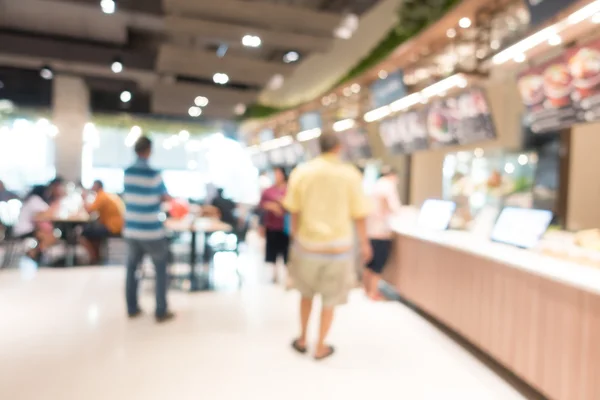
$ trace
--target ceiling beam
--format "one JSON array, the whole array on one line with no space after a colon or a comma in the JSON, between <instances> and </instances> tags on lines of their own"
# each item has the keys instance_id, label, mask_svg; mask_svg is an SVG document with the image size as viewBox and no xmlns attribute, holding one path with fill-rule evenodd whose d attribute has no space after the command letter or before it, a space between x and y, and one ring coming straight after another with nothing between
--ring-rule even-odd
<instances>
[{"instance_id":1,"label":"ceiling beam","mask_svg":"<svg viewBox=\"0 0 600 400\"><path fill-rule=\"evenodd\" d=\"M321 37L308 34L295 33L291 32L277 32L264 29L251 27L250 25L240 25L232 23L215 22L202 19L172 16L165 17L165 24L167 32L174 33L182 33L207 38L211 38L217 41L239 43L244 35L249 34L259 36L262 41L262 46L276 49L312 52L324 52L330 49L333 43L333 37Z\"/></svg>"},{"instance_id":2,"label":"ceiling beam","mask_svg":"<svg viewBox=\"0 0 600 400\"><path fill-rule=\"evenodd\" d=\"M252 85L264 86L276 74L287 75L293 71L295 66L278 62L270 62L231 55L220 58L213 52L195 50L171 45L162 45L159 50L156 66L157 72L174 74L211 80L214 74L219 72L228 74L231 82Z\"/></svg>"},{"instance_id":3,"label":"ceiling beam","mask_svg":"<svg viewBox=\"0 0 600 400\"><path fill-rule=\"evenodd\" d=\"M342 18L341 14L312 10L306 8L262 1L220 0L164 0L164 9L167 14L182 16L197 16L212 20L227 21L281 31L298 32L328 37L332 37L334 29L340 24Z\"/></svg>"}]
</instances>

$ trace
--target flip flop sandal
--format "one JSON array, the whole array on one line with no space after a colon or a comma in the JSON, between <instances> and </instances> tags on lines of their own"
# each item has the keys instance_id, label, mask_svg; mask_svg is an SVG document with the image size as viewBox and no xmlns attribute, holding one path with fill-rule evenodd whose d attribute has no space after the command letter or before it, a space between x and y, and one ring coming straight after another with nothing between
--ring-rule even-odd
<instances>
[{"instance_id":1,"label":"flip flop sandal","mask_svg":"<svg viewBox=\"0 0 600 400\"><path fill-rule=\"evenodd\" d=\"M304 347L299 345L299 340L297 339L295 340L294 340L292 344L292 348L297 352L301 354L305 354L307 351L307 349L305 345Z\"/></svg>"},{"instance_id":2,"label":"flip flop sandal","mask_svg":"<svg viewBox=\"0 0 600 400\"><path fill-rule=\"evenodd\" d=\"M323 355L319 356L315 356L315 360L317 361L321 361L326 359L332 356L335 352L335 351L334 347L330 346L328 346L328 352Z\"/></svg>"}]
</instances>

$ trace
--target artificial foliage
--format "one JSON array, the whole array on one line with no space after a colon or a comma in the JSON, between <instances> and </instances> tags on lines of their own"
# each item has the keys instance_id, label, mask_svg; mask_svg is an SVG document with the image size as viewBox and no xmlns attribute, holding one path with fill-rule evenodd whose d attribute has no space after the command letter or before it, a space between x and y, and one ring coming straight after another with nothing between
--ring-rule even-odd
<instances>
[{"instance_id":1,"label":"artificial foliage","mask_svg":"<svg viewBox=\"0 0 600 400\"><path fill-rule=\"evenodd\" d=\"M463 0L404 0L398 10L398 22L369 54L356 65L333 86L331 90L356 78L385 59L399 46L418 35L425 29L445 15L452 8ZM285 109L258 104L253 104L248 107L242 119L257 118L265 118L286 110Z\"/></svg>"}]
</instances>

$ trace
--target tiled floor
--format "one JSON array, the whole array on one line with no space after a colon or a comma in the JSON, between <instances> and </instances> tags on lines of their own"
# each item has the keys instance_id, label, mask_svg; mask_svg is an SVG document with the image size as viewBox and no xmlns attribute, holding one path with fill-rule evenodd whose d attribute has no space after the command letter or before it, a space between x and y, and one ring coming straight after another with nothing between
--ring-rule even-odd
<instances>
[{"instance_id":1,"label":"tiled floor","mask_svg":"<svg viewBox=\"0 0 600 400\"><path fill-rule=\"evenodd\" d=\"M158 327L149 316L133 321L126 320L123 299L123 269L116 267L61 270L46 269L36 273L34 269L0 271L0 400L60 400L237 399L369 399L393 396L399 399L509 400L522 398L518 393L464 350L410 310L397 303L376 304L366 301L360 292L355 293L350 304L339 310L331 337L339 353L327 362L318 363L289 351L289 342L296 332L297 295L274 286L260 284L260 279L250 279L242 290L225 287L216 292L192 294L176 291L171 293L171 306L179 314L175 322ZM239 260L247 276L255 276L256 257ZM144 283L143 307L152 313L151 282ZM219 278L231 275L231 259L226 259Z\"/></svg>"}]
</instances>

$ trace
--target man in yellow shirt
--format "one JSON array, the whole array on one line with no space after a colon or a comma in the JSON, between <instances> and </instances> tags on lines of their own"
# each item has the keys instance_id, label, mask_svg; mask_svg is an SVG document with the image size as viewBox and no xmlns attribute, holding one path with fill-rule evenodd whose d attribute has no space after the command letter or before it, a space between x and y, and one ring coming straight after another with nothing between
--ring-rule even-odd
<instances>
[{"instance_id":1,"label":"man in yellow shirt","mask_svg":"<svg viewBox=\"0 0 600 400\"><path fill-rule=\"evenodd\" d=\"M92 264L98 263L100 256L100 243L107 238L114 235L120 235L123 228L124 218L122 208L112 195L104 191L104 187L102 181L96 180L92 187L92 191L96 194L94 202L90 204L85 203L86 197L84 194L84 207L88 213L98 213L98 219L85 227L82 233L82 244L89 252Z\"/></svg>"},{"instance_id":2,"label":"man in yellow shirt","mask_svg":"<svg viewBox=\"0 0 600 400\"><path fill-rule=\"evenodd\" d=\"M325 343L333 318L335 307L347 302L348 294L355 284L354 252L355 234L357 234L363 259L367 263L373 255L366 230L366 219L370 210L368 200L364 192L360 172L353 166L341 161L340 156L342 149L339 137L333 134L325 134L320 137L321 156L295 169L290 176L287 193L283 205L291 216L291 230L293 245L290 271L294 284L301 294L301 333L299 338L293 342L293 349L305 354L307 347L307 330L314 296L320 294L322 298L322 306L319 338L315 354L317 361L333 355L334 349Z\"/></svg>"}]
</instances>

